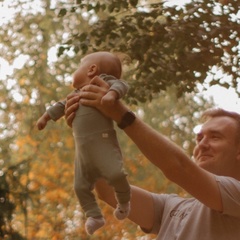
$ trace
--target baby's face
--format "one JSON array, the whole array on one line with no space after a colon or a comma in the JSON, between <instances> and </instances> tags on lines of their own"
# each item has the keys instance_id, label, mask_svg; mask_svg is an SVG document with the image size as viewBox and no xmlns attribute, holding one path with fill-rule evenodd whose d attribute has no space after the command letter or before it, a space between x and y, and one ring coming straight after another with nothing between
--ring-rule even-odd
<instances>
[{"instance_id":1,"label":"baby's face","mask_svg":"<svg viewBox=\"0 0 240 240\"><path fill-rule=\"evenodd\" d=\"M89 67L89 63L86 58L83 58L80 63L80 64L78 68L74 73L73 76L73 87L77 89L79 89L83 87L85 85L89 83L88 72Z\"/></svg>"}]
</instances>

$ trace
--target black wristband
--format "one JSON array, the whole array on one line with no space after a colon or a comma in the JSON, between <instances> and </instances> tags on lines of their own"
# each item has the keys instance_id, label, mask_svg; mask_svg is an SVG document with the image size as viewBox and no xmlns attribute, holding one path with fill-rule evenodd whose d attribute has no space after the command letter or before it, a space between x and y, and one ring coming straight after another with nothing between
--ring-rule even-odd
<instances>
[{"instance_id":1,"label":"black wristband","mask_svg":"<svg viewBox=\"0 0 240 240\"><path fill-rule=\"evenodd\" d=\"M131 111L129 111L125 113L122 118L120 123L117 124L119 128L123 129L132 124L136 118L135 114Z\"/></svg>"}]
</instances>

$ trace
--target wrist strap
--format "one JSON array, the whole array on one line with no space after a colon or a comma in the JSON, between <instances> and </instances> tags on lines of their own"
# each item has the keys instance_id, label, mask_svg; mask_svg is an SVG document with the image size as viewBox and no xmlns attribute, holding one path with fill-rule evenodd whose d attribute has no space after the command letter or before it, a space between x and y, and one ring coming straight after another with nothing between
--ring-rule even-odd
<instances>
[{"instance_id":1,"label":"wrist strap","mask_svg":"<svg viewBox=\"0 0 240 240\"><path fill-rule=\"evenodd\" d=\"M123 116L120 122L120 123L117 124L120 129L122 129L126 128L126 127L131 125L135 120L136 118L135 114L131 111L127 111Z\"/></svg>"}]
</instances>

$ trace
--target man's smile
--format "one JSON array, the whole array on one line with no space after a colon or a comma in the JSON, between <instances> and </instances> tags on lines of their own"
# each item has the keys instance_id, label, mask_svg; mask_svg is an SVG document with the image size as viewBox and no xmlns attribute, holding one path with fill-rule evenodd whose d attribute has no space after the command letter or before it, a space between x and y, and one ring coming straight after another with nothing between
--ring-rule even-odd
<instances>
[{"instance_id":1,"label":"man's smile","mask_svg":"<svg viewBox=\"0 0 240 240\"><path fill-rule=\"evenodd\" d=\"M198 156L197 159L200 163L201 162L208 160L207 159L214 157L212 155L208 154L202 154Z\"/></svg>"}]
</instances>

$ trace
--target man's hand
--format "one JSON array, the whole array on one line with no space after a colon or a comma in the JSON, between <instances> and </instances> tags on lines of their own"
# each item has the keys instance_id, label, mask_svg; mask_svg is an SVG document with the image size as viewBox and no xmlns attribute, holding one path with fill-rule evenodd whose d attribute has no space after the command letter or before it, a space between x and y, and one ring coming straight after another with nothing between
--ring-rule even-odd
<instances>
[{"instance_id":1,"label":"man's hand","mask_svg":"<svg viewBox=\"0 0 240 240\"><path fill-rule=\"evenodd\" d=\"M101 101L102 97L106 94L109 88L109 85L103 80L97 76L91 80L90 84L83 87L79 93L73 93L67 96L67 101L65 107L65 116L68 126L72 127L72 122L75 116L75 113L79 106L79 102L84 105L89 106L95 107L96 108L101 109Z\"/></svg>"},{"instance_id":2,"label":"man's hand","mask_svg":"<svg viewBox=\"0 0 240 240\"><path fill-rule=\"evenodd\" d=\"M84 86L81 90L80 94L81 100L79 101L83 104L87 104L86 105L98 108L100 107L102 98L107 94L109 87L109 85L103 80L100 77L96 76L91 80L91 81L89 85Z\"/></svg>"},{"instance_id":3,"label":"man's hand","mask_svg":"<svg viewBox=\"0 0 240 240\"><path fill-rule=\"evenodd\" d=\"M72 127L72 122L75 116L75 113L79 106L79 101L80 97L78 93L72 93L67 96L67 99L65 107L65 118L68 125L68 126Z\"/></svg>"}]
</instances>

